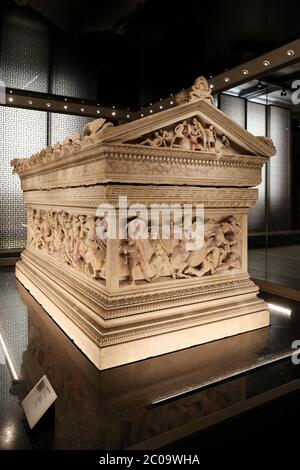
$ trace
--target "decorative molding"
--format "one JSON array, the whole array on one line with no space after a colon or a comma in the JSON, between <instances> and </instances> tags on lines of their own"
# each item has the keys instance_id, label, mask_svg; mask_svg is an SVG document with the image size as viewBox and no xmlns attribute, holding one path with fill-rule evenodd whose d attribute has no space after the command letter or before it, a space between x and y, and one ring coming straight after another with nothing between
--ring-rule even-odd
<instances>
[{"instance_id":1,"label":"decorative molding","mask_svg":"<svg viewBox=\"0 0 300 470\"><path fill-rule=\"evenodd\" d=\"M128 185L95 185L95 186L54 189L47 191L26 191L24 194L24 200L27 204L32 205L53 206L57 207L64 206L78 208L90 208L94 211L104 200L118 208L120 196L127 196L129 204L137 203L141 203L147 206L153 203L167 203L171 204L180 201L196 204L203 203L206 209L214 207L219 208L233 207L236 208L243 207L247 208L255 204L258 196L258 190L254 188L219 188L216 192L216 188L187 186L169 186L163 185L159 186L151 185L144 186Z\"/></svg>"}]
</instances>

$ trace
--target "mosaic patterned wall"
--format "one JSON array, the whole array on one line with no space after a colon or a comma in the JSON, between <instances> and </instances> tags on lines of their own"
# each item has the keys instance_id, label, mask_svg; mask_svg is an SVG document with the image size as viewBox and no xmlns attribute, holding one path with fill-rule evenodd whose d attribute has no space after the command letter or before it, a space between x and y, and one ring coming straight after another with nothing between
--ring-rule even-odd
<instances>
[{"instance_id":1,"label":"mosaic patterned wall","mask_svg":"<svg viewBox=\"0 0 300 470\"><path fill-rule=\"evenodd\" d=\"M92 119L87 117L81 116L70 115L55 113L50 113L50 144L52 145L59 141L61 141L68 137L72 136L76 131L81 131L85 124Z\"/></svg>"},{"instance_id":2,"label":"mosaic patterned wall","mask_svg":"<svg viewBox=\"0 0 300 470\"><path fill-rule=\"evenodd\" d=\"M10 166L10 161L14 158L22 158L30 155L47 146L47 113L43 112L11 108L0 107L0 142L1 166L0 205L0 249L20 248L24 246L26 241L26 218L25 207L22 201L21 191L19 178L13 175ZM50 116L50 143L53 144L64 139L69 136L73 135L76 131L80 131L90 118L53 113Z\"/></svg>"},{"instance_id":3,"label":"mosaic patterned wall","mask_svg":"<svg viewBox=\"0 0 300 470\"><path fill-rule=\"evenodd\" d=\"M4 10L2 22L0 64L0 78L5 82L7 87L14 87L33 91L48 92L49 35L48 28L45 22L38 17L30 15L23 10L16 10L13 6L8 10Z\"/></svg>"},{"instance_id":4,"label":"mosaic patterned wall","mask_svg":"<svg viewBox=\"0 0 300 470\"><path fill-rule=\"evenodd\" d=\"M34 111L21 109L0 107L0 150L1 160L0 209L0 249L20 248L24 246L26 238L26 229L24 226L26 219L25 207L22 200L19 178L13 175L10 165L10 161L14 158L22 158L30 155L46 146L47 132L47 113L39 111Z\"/></svg>"},{"instance_id":5,"label":"mosaic patterned wall","mask_svg":"<svg viewBox=\"0 0 300 470\"><path fill-rule=\"evenodd\" d=\"M50 37L50 30L47 21L39 15L19 7L12 2L8 3L1 5L2 20L0 40L0 79L9 87L41 92L49 92L82 98L94 98L97 91L96 87L90 85L90 77L95 76L95 84L97 80L96 74L87 74L80 57L69 54L70 44L61 42L59 38L51 37L51 43L58 41L61 47L56 47L51 59L51 68L49 51ZM26 221L25 208L22 202L19 178L11 174L10 161L14 158L20 158L28 156L41 149L49 143L54 143L67 137L82 129L88 119L80 116L74 116L51 114L47 124L47 113L10 108L0 107L0 250L17 249L25 246L26 234ZM52 76L48 76L50 67Z\"/></svg>"}]
</instances>

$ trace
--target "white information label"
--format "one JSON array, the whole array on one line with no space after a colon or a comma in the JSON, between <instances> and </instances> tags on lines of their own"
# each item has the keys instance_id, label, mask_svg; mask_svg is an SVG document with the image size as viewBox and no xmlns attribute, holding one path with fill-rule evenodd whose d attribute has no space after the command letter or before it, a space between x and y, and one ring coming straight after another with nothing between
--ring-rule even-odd
<instances>
[{"instance_id":1,"label":"white information label","mask_svg":"<svg viewBox=\"0 0 300 470\"><path fill-rule=\"evenodd\" d=\"M30 429L32 429L57 398L57 396L48 379L45 374L28 394L22 402L22 404Z\"/></svg>"}]
</instances>

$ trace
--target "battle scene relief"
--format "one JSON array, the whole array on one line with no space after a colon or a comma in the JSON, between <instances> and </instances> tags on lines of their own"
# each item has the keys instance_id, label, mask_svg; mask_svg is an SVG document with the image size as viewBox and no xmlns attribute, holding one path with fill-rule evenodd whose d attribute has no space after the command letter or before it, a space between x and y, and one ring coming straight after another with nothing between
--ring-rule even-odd
<instances>
[{"instance_id":1,"label":"battle scene relief","mask_svg":"<svg viewBox=\"0 0 300 470\"><path fill-rule=\"evenodd\" d=\"M191 150L218 153L236 153L226 135L218 135L213 124L206 124L201 121L197 115L194 118L186 119L168 127L159 129L149 135L134 142L135 143L156 148L166 148L182 150Z\"/></svg>"},{"instance_id":2,"label":"battle scene relief","mask_svg":"<svg viewBox=\"0 0 300 470\"><path fill-rule=\"evenodd\" d=\"M127 240L121 241L120 252L121 280L133 285L138 281L152 282L163 278L180 279L218 274L229 270L241 268L241 258L240 237L241 227L236 217L230 216L218 221L211 218L206 220L204 224L204 242L203 247L196 249L191 239L178 239L174 238L172 229L170 239L151 239L150 237L133 239L128 236Z\"/></svg>"},{"instance_id":3,"label":"battle scene relief","mask_svg":"<svg viewBox=\"0 0 300 470\"><path fill-rule=\"evenodd\" d=\"M28 245L38 249L43 252L56 258L61 262L70 265L78 271L83 272L93 278L100 278L105 279L106 275L106 241L97 237L96 228L99 223L101 223L101 219L93 216L71 214L64 211L58 212L29 208L28 213Z\"/></svg>"}]
</instances>

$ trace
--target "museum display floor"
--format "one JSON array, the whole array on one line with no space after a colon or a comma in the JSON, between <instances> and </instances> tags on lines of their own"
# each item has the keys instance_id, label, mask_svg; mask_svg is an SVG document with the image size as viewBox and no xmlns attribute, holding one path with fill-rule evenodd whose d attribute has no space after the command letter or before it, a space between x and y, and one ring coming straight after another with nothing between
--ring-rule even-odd
<instances>
[{"instance_id":1,"label":"museum display floor","mask_svg":"<svg viewBox=\"0 0 300 470\"><path fill-rule=\"evenodd\" d=\"M14 267L1 267L0 272L0 331L20 378L20 384L13 384L1 350L0 355L0 449L152 449L171 445L175 442L292 392L300 390L300 368L291 363L292 341L300 338L300 304L267 294L261 294L265 300L292 309L291 315L271 312L271 327L261 329L177 352L101 372L96 369L50 318L14 277ZM46 432L30 432L26 423L20 402L45 373L58 396L55 406L55 425Z\"/></svg>"}]
</instances>

